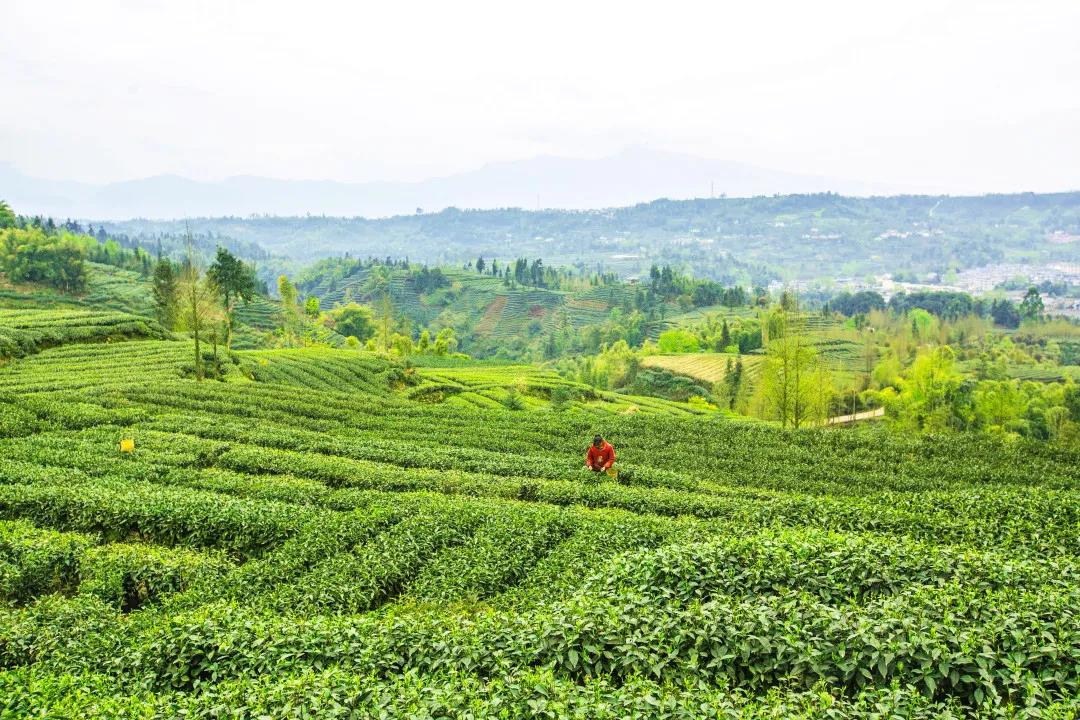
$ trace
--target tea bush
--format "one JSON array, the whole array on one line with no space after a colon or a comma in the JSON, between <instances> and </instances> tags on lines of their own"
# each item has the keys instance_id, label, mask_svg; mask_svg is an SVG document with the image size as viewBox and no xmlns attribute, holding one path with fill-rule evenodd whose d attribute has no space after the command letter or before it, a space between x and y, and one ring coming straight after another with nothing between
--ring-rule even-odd
<instances>
[{"instance_id":1,"label":"tea bush","mask_svg":"<svg viewBox=\"0 0 1080 720\"><path fill-rule=\"evenodd\" d=\"M575 398L557 413L529 409L566 385L523 368L427 368L413 374L375 355L328 349L236 352L240 382L197 382L183 375L192 348L184 341L65 344L0 366L0 717L118 718L407 717L697 718L702 717L1076 717L1080 700L1080 454L1072 450L992 438L900 437L880 428L789 431L664 410L620 416L604 398ZM586 443L598 431L617 445L620 482L581 469ZM441 383L491 403L413 400ZM498 399L517 386L523 410L508 410ZM119 453L121 438L134 440L134 453Z\"/></svg>"}]
</instances>

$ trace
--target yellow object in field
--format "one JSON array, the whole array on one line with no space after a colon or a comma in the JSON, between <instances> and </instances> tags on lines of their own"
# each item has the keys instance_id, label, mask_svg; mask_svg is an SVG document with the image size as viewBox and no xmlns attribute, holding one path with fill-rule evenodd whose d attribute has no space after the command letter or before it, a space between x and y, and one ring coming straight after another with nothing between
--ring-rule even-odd
<instances>
[{"instance_id":1,"label":"yellow object in field","mask_svg":"<svg viewBox=\"0 0 1080 720\"><path fill-rule=\"evenodd\" d=\"M120 440L120 452L127 453L133 453L135 446L133 438L125 438Z\"/></svg>"},{"instance_id":2,"label":"yellow object in field","mask_svg":"<svg viewBox=\"0 0 1080 720\"><path fill-rule=\"evenodd\" d=\"M618 470L612 466L605 471L608 476L613 479L616 479L618 475Z\"/></svg>"}]
</instances>

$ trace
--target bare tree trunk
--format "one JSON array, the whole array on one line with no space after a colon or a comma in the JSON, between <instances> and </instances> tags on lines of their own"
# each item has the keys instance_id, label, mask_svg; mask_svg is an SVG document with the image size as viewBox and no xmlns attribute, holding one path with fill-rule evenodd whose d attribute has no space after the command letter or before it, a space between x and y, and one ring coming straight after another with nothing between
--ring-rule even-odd
<instances>
[{"instance_id":1,"label":"bare tree trunk","mask_svg":"<svg viewBox=\"0 0 1080 720\"><path fill-rule=\"evenodd\" d=\"M204 378L204 374L202 364L200 340L199 324L197 319L193 325L193 331L195 347L195 362L196 376L198 380L202 380Z\"/></svg>"},{"instance_id":2,"label":"bare tree trunk","mask_svg":"<svg viewBox=\"0 0 1080 720\"><path fill-rule=\"evenodd\" d=\"M224 344L227 349L231 348L231 342L233 331L233 316L234 308L231 302L231 297L226 302L225 311L226 315Z\"/></svg>"},{"instance_id":3,"label":"bare tree trunk","mask_svg":"<svg viewBox=\"0 0 1080 720\"><path fill-rule=\"evenodd\" d=\"M791 388L790 345L790 337L787 326L787 310L781 304L781 336L779 340L781 352L781 402L780 406L782 427L786 428L789 420L791 398L790 394Z\"/></svg>"},{"instance_id":4,"label":"bare tree trunk","mask_svg":"<svg viewBox=\"0 0 1080 720\"><path fill-rule=\"evenodd\" d=\"M793 367L794 379L793 388L794 392L793 405L793 425L796 429L800 427L805 419L806 412L803 401L805 390L802 372L804 360L802 350L802 329L800 324L798 295L796 291L794 295L794 322L787 332L791 333L794 347L793 358Z\"/></svg>"}]
</instances>

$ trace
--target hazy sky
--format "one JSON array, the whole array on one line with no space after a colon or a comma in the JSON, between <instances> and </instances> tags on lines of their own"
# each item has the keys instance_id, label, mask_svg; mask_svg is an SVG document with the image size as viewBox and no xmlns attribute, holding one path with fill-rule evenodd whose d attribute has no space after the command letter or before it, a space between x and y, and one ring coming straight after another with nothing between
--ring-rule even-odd
<instances>
[{"instance_id":1,"label":"hazy sky","mask_svg":"<svg viewBox=\"0 0 1080 720\"><path fill-rule=\"evenodd\" d=\"M0 157L30 175L100 182L171 173L207 180L236 174L347 180L410 180L474 169L486 163L548 154L598 158L630 145L643 145L791 171L954 191L1080 189L1080 1L906 0L649 2L388 2L116 0L4 0L0 16Z\"/></svg>"}]
</instances>

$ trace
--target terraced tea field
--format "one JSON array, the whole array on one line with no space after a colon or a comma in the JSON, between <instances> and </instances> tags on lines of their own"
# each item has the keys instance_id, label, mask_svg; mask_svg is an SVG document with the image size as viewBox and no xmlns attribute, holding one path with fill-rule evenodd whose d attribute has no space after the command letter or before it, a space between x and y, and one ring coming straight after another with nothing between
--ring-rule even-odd
<instances>
[{"instance_id":1,"label":"terraced tea field","mask_svg":"<svg viewBox=\"0 0 1080 720\"><path fill-rule=\"evenodd\" d=\"M0 275L0 307L33 309L78 308L119 311L140 315L145 314L145 309L152 306L150 282L135 272L108 265L86 261L87 285L85 292L73 296L45 286L33 285L12 286Z\"/></svg>"},{"instance_id":2,"label":"terraced tea field","mask_svg":"<svg viewBox=\"0 0 1080 720\"><path fill-rule=\"evenodd\" d=\"M59 309L55 310L30 309L0 309L0 360L31 354L39 350L68 343L89 342L109 342L131 338L164 338L165 332L156 322L140 316L119 312L92 310Z\"/></svg>"},{"instance_id":3,"label":"terraced tea field","mask_svg":"<svg viewBox=\"0 0 1080 720\"><path fill-rule=\"evenodd\" d=\"M477 396L510 385L553 387L558 378L523 368L424 368L409 372L372 356L333 350L240 352L222 383L187 378L188 342L148 341L63 345L0 366L0 717L101 718L418 717L578 718L1076 716L1080 694L1080 456L1051 447L979 437L906 439L877 430L795 432L675 414L620 414L583 402L563 412L460 402L428 402L412 392L452 383ZM599 430L616 445L621 471L617 482L580 469L587 438ZM119 452L121 439L134 440L134 453Z\"/></svg>"},{"instance_id":4,"label":"terraced tea field","mask_svg":"<svg viewBox=\"0 0 1080 720\"><path fill-rule=\"evenodd\" d=\"M688 353L675 355L653 355L642 358L641 367L653 367L663 369L709 383L719 383L727 374L728 363L735 364L741 356L728 353ZM742 359L747 379L752 379L758 376L764 359L764 355L743 355Z\"/></svg>"},{"instance_id":5,"label":"terraced tea field","mask_svg":"<svg viewBox=\"0 0 1080 720\"><path fill-rule=\"evenodd\" d=\"M633 298L634 288L630 286L599 286L577 291L566 291L517 285L507 286L501 278L460 269L441 268L449 284L424 293L419 293L402 268L392 270L387 288L394 312L407 317L418 327L437 325L436 320L445 313L465 322L457 326L463 350L475 355L492 356L503 345L539 335L606 322L613 308L627 306ZM324 310L351 300L378 306L382 298L382 285L373 282L371 268L358 267L348 276L332 282L324 280L305 289L320 298ZM238 319L254 327L266 327L267 309L254 302L251 307L238 310Z\"/></svg>"},{"instance_id":6,"label":"terraced tea field","mask_svg":"<svg viewBox=\"0 0 1080 720\"><path fill-rule=\"evenodd\" d=\"M418 373L419 383L405 393L412 399L424 402L440 402L468 407L491 408L506 407L513 396L525 408L559 410L552 402L561 390L566 404L578 408L630 414L639 413L669 415L700 415L706 412L692 406L653 397L627 395L598 390L590 386L564 379L555 372L525 365L480 366L474 367L440 368L421 368Z\"/></svg>"}]
</instances>

